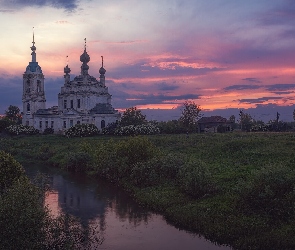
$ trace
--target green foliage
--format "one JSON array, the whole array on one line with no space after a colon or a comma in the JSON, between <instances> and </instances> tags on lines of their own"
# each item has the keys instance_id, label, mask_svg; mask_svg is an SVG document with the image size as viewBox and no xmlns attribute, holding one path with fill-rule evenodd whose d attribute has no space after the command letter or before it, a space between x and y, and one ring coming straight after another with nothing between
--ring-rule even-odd
<instances>
[{"instance_id":1,"label":"green foliage","mask_svg":"<svg viewBox=\"0 0 295 250\"><path fill-rule=\"evenodd\" d=\"M0 133L4 131L5 131L5 129L11 125L15 125L15 122L5 117L1 119L0 120Z\"/></svg>"},{"instance_id":2,"label":"green foliage","mask_svg":"<svg viewBox=\"0 0 295 250\"><path fill-rule=\"evenodd\" d=\"M3 190L8 188L25 173L23 168L20 163L17 162L11 155L4 152L5 151L0 151L0 192L4 191Z\"/></svg>"},{"instance_id":3,"label":"green foliage","mask_svg":"<svg viewBox=\"0 0 295 250\"><path fill-rule=\"evenodd\" d=\"M49 127L47 128L43 131L44 136L45 135L50 134L53 134L54 133L54 129Z\"/></svg>"},{"instance_id":4,"label":"green foliage","mask_svg":"<svg viewBox=\"0 0 295 250\"><path fill-rule=\"evenodd\" d=\"M167 180L174 181L178 174L179 170L184 163L184 159L180 157L169 154L170 155L159 155L154 157L147 161L138 162L133 165L131 170L130 179L132 183L136 186L140 187L144 187L156 185L160 183L166 182Z\"/></svg>"},{"instance_id":5,"label":"green foliage","mask_svg":"<svg viewBox=\"0 0 295 250\"><path fill-rule=\"evenodd\" d=\"M5 114L7 118L17 123L20 123L22 118L21 119L20 109L16 106L11 105L7 108L9 109L5 111Z\"/></svg>"},{"instance_id":6,"label":"green foliage","mask_svg":"<svg viewBox=\"0 0 295 250\"><path fill-rule=\"evenodd\" d=\"M11 135L22 135L20 134L29 135L34 135L39 133L39 130L34 128L33 126L16 125L11 125L7 127L6 127L5 131Z\"/></svg>"},{"instance_id":7,"label":"green foliage","mask_svg":"<svg viewBox=\"0 0 295 250\"><path fill-rule=\"evenodd\" d=\"M0 222L1 232L0 241L1 249L42 249L46 238L43 228L47 226L48 215L44 209L42 204L40 201L40 193L38 189L30 183L26 177L21 177L13 183L5 193L0 196Z\"/></svg>"},{"instance_id":8,"label":"green foliage","mask_svg":"<svg viewBox=\"0 0 295 250\"><path fill-rule=\"evenodd\" d=\"M85 172L92 161L92 159L88 152L70 152L67 157L67 169L72 171L79 172Z\"/></svg>"},{"instance_id":9,"label":"green foliage","mask_svg":"<svg viewBox=\"0 0 295 250\"><path fill-rule=\"evenodd\" d=\"M120 123L120 126L136 125L140 125L143 124L147 122L146 120L146 116L142 114L140 110L139 110L135 107L130 107L132 108L128 108L123 112Z\"/></svg>"},{"instance_id":10,"label":"green foliage","mask_svg":"<svg viewBox=\"0 0 295 250\"><path fill-rule=\"evenodd\" d=\"M93 136L99 134L99 131L97 127L93 124L76 124L75 126L71 127L65 131L65 135L68 137L88 137Z\"/></svg>"},{"instance_id":11,"label":"green foliage","mask_svg":"<svg viewBox=\"0 0 295 250\"><path fill-rule=\"evenodd\" d=\"M195 132L196 130L197 121L201 116L200 111L201 113L201 109L200 106L191 101L185 101L185 104L184 102L183 106L182 114L179 120L184 126L185 128L191 132Z\"/></svg>"},{"instance_id":12,"label":"green foliage","mask_svg":"<svg viewBox=\"0 0 295 250\"><path fill-rule=\"evenodd\" d=\"M294 215L295 197L295 174L294 170L278 165L271 165L254 172L250 182L245 183L240 195L240 200L239 204L241 209L247 213L260 214L276 220L288 220Z\"/></svg>"},{"instance_id":13,"label":"green foliage","mask_svg":"<svg viewBox=\"0 0 295 250\"><path fill-rule=\"evenodd\" d=\"M156 125L147 123L149 124L134 125L130 125L117 128L114 132L114 135L126 136L131 135L150 135L159 134L160 132L159 128Z\"/></svg>"},{"instance_id":14,"label":"green foliage","mask_svg":"<svg viewBox=\"0 0 295 250\"><path fill-rule=\"evenodd\" d=\"M142 162L147 161L153 157L154 157L157 151L154 145L145 137L135 136L137 137L132 137L120 142L116 146L117 155L121 158L126 158L127 162L127 164L131 165L136 163L138 162Z\"/></svg>"},{"instance_id":15,"label":"green foliage","mask_svg":"<svg viewBox=\"0 0 295 250\"><path fill-rule=\"evenodd\" d=\"M157 126L159 127L160 131L160 133L165 134L175 134L186 133L187 131L187 130L183 125L182 123L176 120L172 120L170 121L163 121L158 123Z\"/></svg>"},{"instance_id":16,"label":"green foliage","mask_svg":"<svg viewBox=\"0 0 295 250\"><path fill-rule=\"evenodd\" d=\"M210 195L215 192L216 192L217 189L215 183L214 185L214 180L207 164L199 160L192 160L188 162L180 169L179 174L179 184L182 189L188 194L194 197L198 198L202 197L206 195Z\"/></svg>"},{"instance_id":17,"label":"green foliage","mask_svg":"<svg viewBox=\"0 0 295 250\"><path fill-rule=\"evenodd\" d=\"M253 125L254 121L250 114L246 113L242 110L241 109L239 114L240 118L239 120L240 126L242 131L250 131Z\"/></svg>"}]
</instances>

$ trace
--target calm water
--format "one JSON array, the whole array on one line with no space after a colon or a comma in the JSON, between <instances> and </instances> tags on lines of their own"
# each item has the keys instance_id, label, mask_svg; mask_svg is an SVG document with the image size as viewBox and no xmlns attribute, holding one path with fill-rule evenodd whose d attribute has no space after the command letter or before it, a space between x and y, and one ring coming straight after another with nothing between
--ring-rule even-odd
<instances>
[{"instance_id":1,"label":"calm water","mask_svg":"<svg viewBox=\"0 0 295 250\"><path fill-rule=\"evenodd\" d=\"M52 215L55 216L67 212L79 218L83 224L92 227L97 227L96 232L99 237L103 239L103 243L99 246L95 246L96 249L121 250L148 250L153 249L170 250L189 249L210 250L223 250L231 248L223 246L218 246L198 236L176 228L166 222L163 217L139 206L121 190L101 180L93 181L81 175L72 175L65 173L55 173L45 169L38 168L37 170L50 176L52 189L46 197L46 203L52 211ZM37 171L36 167L27 169L28 175L32 176Z\"/></svg>"}]
</instances>

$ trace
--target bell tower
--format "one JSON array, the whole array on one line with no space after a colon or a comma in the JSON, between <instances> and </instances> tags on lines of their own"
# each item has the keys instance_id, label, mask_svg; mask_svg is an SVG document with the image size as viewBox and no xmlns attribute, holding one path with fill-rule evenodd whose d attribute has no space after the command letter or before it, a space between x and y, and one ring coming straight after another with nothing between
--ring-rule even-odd
<instances>
[{"instance_id":1,"label":"bell tower","mask_svg":"<svg viewBox=\"0 0 295 250\"><path fill-rule=\"evenodd\" d=\"M31 48L32 54L32 60L27 67L23 75L23 93L22 97L23 107L23 125L34 126L33 121L33 116L36 111L40 109L45 109L46 101L45 97L44 84L44 76L41 68L36 60L36 50L34 38L34 31L33 33L33 40Z\"/></svg>"}]
</instances>

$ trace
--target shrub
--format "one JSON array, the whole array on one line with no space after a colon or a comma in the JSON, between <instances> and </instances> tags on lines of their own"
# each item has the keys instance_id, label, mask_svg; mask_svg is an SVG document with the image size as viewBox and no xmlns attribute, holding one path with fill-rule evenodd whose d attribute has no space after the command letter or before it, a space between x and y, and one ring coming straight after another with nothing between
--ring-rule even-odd
<instances>
[{"instance_id":1,"label":"shrub","mask_svg":"<svg viewBox=\"0 0 295 250\"><path fill-rule=\"evenodd\" d=\"M6 118L2 118L1 120L0 118L0 134L3 130L4 132L5 130L8 126L16 124L14 123L16 122L9 120L11 119Z\"/></svg>"},{"instance_id":2,"label":"shrub","mask_svg":"<svg viewBox=\"0 0 295 250\"><path fill-rule=\"evenodd\" d=\"M78 172L85 172L86 169L87 171L88 166L92 160L91 156L86 152L77 152L75 153L70 153L67 158L67 169L70 170Z\"/></svg>"},{"instance_id":3,"label":"shrub","mask_svg":"<svg viewBox=\"0 0 295 250\"><path fill-rule=\"evenodd\" d=\"M55 133L54 132L54 129L52 128L46 128L43 132L44 135L51 134Z\"/></svg>"},{"instance_id":4,"label":"shrub","mask_svg":"<svg viewBox=\"0 0 295 250\"><path fill-rule=\"evenodd\" d=\"M87 137L97 135L99 132L98 128L93 124L76 124L76 125L71 127L67 130L65 131L65 135L68 137Z\"/></svg>"},{"instance_id":5,"label":"shrub","mask_svg":"<svg viewBox=\"0 0 295 250\"><path fill-rule=\"evenodd\" d=\"M170 155L162 155L156 156L149 160L144 162L138 162L133 165L131 171L130 178L134 185L141 187L151 186L163 182L167 180L174 180L177 175L179 170L183 163L183 159L179 156L175 156L168 154Z\"/></svg>"},{"instance_id":6,"label":"shrub","mask_svg":"<svg viewBox=\"0 0 295 250\"><path fill-rule=\"evenodd\" d=\"M10 125L4 130L11 135L19 135L23 134L28 135L34 135L39 133L39 130L34 128L33 126L16 125Z\"/></svg>"},{"instance_id":7,"label":"shrub","mask_svg":"<svg viewBox=\"0 0 295 250\"><path fill-rule=\"evenodd\" d=\"M179 180L179 184L182 190L188 194L196 198L198 198L202 197L206 195L209 195L217 191L217 188L213 180L211 173L208 167L203 161L199 160L190 160L189 162L185 163L179 171L178 180Z\"/></svg>"},{"instance_id":8,"label":"shrub","mask_svg":"<svg viewBox=\"0 0 295 250\"><path fill-rule=\"evenodd\" d=\"M102 130L102 134L107 135L114 135L117 128L119 127L118 122L114 122L109 124L108 123L107 127L103 128Z\"/></svg>"},{"instance_id":9,"label":"shrub","mask_svg":"<svg viewBox=\"0 0 295 250\"><path fill-rule=\"evenodd\" d=\"M4 189L11 187L12 183L19 179L25 172L23 168L20 163L17 162L11 155L4 152L5 151L0 151L0 189L1 193Z\"/></svg>"},{"instance_id":10,"label":"shrub","mask_svg":"<svg viewBox=\"0 0 295 250\"><path fill-rule=\"evenodd\" d=\"M157 152L154 145L147 138L143 137L131 137L126 140L122 141L116 145L116 149L118 157L122 158L126 158L127 160L128 165L131 165L138 162L148 161L150 159L155 156L156 152Z\"/></svg>"},{"instance_id":11,"label":"shrub","mask_svg":"<svg viewBox=\"0 0 295 250\"><path fill-rule=\"evenodd\" d=\"M117 128L114 133L116 135L124 136L131 135L148 135L159 134L160 132L159 128L153 124L144 124L140 125L131 125Z\"/></svg>"},{"instance_id":12,"label":"shrub","mask_svg":"<svg viewBox=\"0 0 295 250\"><path fill-rule=\"evenodd\" d=\"M240 209L246 212L246 213L261 214L276 220L286 220L294 215L295 197L295 175L294 171L285 167L270 165L272 166L265 167L260 170L254 172L250 182L244 184L243 188L240 189L240 198L239 205Z\"/></svg>"}]
</instances>

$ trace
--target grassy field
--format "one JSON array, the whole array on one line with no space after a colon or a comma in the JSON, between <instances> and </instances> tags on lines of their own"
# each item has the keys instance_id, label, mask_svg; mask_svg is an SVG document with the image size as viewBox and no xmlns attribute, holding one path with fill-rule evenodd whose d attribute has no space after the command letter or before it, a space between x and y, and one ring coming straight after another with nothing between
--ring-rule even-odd
<instances>
[{"instance_id":1,"label":"grassy field","mask_svg":"<svg viewBox=\"0 0 295 250\"><path fill-rule=\"evenodd\" d=\"M55 135L5 138L0 138L0 149L10 153L23 164L47 164L52 167L65 168L70 170L87 172L91 177L102 176L123 187L132 194L138 202L156 211L160 212L172 223L178 227L205 235L209 239L221 244L228 244L237 249L295 249L295 133L229 133L227 134L192 134L188 136L184 135L160 135L144 137L116 137L100 136L88 138L67 138Z\"/></svg>"}]
</instances>

